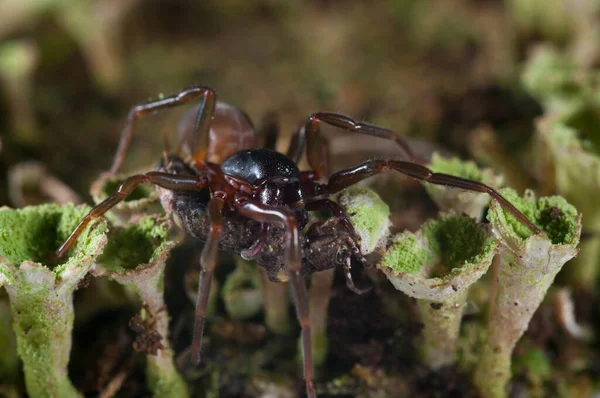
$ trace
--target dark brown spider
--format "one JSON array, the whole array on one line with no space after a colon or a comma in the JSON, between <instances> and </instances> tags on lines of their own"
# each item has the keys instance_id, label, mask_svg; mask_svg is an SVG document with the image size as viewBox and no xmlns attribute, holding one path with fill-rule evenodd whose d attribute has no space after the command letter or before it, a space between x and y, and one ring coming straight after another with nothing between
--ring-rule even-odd
<instances>
[{"instance_id":1,"label":"dark brown spider","mask_svg":"<svg viewBox=\"0 0 600 398\"><path fill-rule=\"evenodd\" d=\"M309 397L316 397L313 382L310 327L307 296L304 278L307 274L332 267L339 261L340 247L353 250L360 258L360 251L353 245L357 240L354 228L340 207L328 197L371 176L393 170L423 181L488 194L536 234L540 231L520 212L495 190L481 183L431 171L415 161L415 156L405 141L391 130L355 121L345 116L332 113L315 113L308 118L304 127L296 129L286 156L273 150L278 128L272 117L268 118L264 130L267 148L257 148L256 131L248 117L241 111L229 105L217 102L215 91L207 87L193 87L173 96L136 106L130 111L111 170L113 174L119 171L131 141L136 120L143 116L198 100L199 106L183 117L180 127L181 141L178 152L182 151L188 156L170 155L161 161L156 171L127 178L115 193L90 211L55 254L61 258L71 247L87 224L93 219L102 215L127 197L138 184L156 184L164 208L184 230L205 243L200 258L201 267L193 342L193 360L199 363L202 333L210 286L219 248L241 254L244 258L256 260L274 280L289 279L295 299L296 312L301 325L306 389ZM403 160L372 159L355 167L330 174L328 141L320 133L321 123L358 133L394 141L402 151ZM334 221L320 223L301 234L308 221L308 211L330 210ZM310 171L300 171L297 165L306 145ZM346 268L349 286L356 290ZM322 265L328 258L330 264Z\"/></svg>"}]
</instances>

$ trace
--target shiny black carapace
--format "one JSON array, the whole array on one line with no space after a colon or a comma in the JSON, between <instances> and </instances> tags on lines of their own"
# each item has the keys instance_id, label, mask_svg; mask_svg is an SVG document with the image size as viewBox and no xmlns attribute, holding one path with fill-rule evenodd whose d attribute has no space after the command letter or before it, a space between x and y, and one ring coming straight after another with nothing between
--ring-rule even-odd
<instances>
[{"instance_id":1,"label":"shiny black carapace","mask_svg":"<svg viewBox=\"0 0 600 398\"><path fill-rule=\"evenodd\" d=\"M332 113L314 113L294 133L286 156L273 150L279 128L273 117L267 117L264 124L265 148L257 148L257 135L249 118L237 108L216 101L215 91L207 87L193 87L173 96L136 106L130 111L111 170L113 174L119 171L132 138L136 120L145 115L199 100L199 105L183 117L180 126L179 154L165 156L156 171L130 177L118 188L117 192L91 210L56 253L57 257L63 256L71 247L87 224L123 200L140 184L150 183L157 185L163 206L188 233L205 242L200 259L201 267L193 342L193 359L199 363L202 333L210 286L219 248L241 253L244 258L254 259L266 269L273 280L277 271L284 271L293 289L297 314L302 330L304 373L308 397L316 397L313 382L310 323L304 276L321 268L308 269L302 255L317 255L330 246L322 244L323 229L335 240L338 236L332 231L339 229L349 242L357 242L354 228L340 207L328 197L371 176L393 170L430 183L487 193L504 208L535 233L540 232L527 218L492 188L479 182L434 172L415 162L415 156L405 141L391 130L355 121L345 116ZM355 133L374 136L395 142L401 152L401 160L372 159L355 167L330 174L328 141L319 133L322 122ZM305 234L300 234L308 220L308 211L330 210L335 223L320 223ZM276 265L277 261L265 254L271 246L267 242L277 235L283 243L283 270ZM297 164L305 148L311 171L300 171ZM356 290L346 269L348 285ZM283 233L274 235L275 228Z\"/></svg>"}]
</instances>

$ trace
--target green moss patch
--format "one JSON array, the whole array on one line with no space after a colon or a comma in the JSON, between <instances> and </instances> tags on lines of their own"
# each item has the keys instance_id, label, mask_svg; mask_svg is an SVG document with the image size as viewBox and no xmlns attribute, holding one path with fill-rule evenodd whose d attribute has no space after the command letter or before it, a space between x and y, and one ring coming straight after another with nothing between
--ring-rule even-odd
<instances>
[{"instance_id":1,"label":"green moss patch","mask_svg":"<svg viewBox=\"0 0 600 398\"><path fill-rule=\"evenodd\" d=\"M468 264L479 264L492 255L496 247L496 242L489 234L486 229L467 216L455 214L445 214L424 224L419 235L406 234L402 235L382 259L381 265L392 269L398 272L405 272L411 274L416 274L420 272L423 265L430 265L428 277L441 277L454 272L460 272L460 268Z\"/></svg>"},{"instance_id":2,"label":"green moss patch","mask_svg":"<svg viewBox=\"0 0 600 398\"><path fill-rule=\"evenodd\" d=\"M45 263L54 252L68 237L78 224L91 209L87 206L46 204L48 205L32 206L17 210L6 208L0 209L0 255L5 256L13 265L18 265L27 260L41 263ZM74 262L88 254L97 246L103 234L106 230L106 224L92 221L80 236L70 253L62 262Z\"/></svg>"},{"instance_id":3,"label":"green moss patch","mask_svg":"<svg viewBox=\"0 0 600 398\"><path fill-rule=\"evenodd\" d=\"M137 186L132 193L125 198L124 202L134 201L144 199L152 199L156 197L156 192L153 186L147 185L142 184ZM117 178L112 178L105 181L102 187L101 191L101 195L105 198L117 192L118 189L125 179L116 177Z\"/></svg>"},{"instance_id":4,"label":"green moss patch","mask_svg":"<svg viewBox=\"0 0 600 398\"><path fill-rule=\"evenodd\" d=\"M577 221L578 213L574 206L570 205L563 197L558 196L544 197L536 199L534 194L530 191L526 192L525 197L520 197L514 189L502 189L501 194L522 212L541 230L546 233L553 244L577 244L578 232ZM506 225L513 236L521 240L529 238L532 234L530 230L507 211L502 210L500 206L495 206L488 214L488 218L491 222Z\"/></svg>"},{"instance_id":5,"label":"green moss patch","mask_svg":"<svg viewBox=\"0 0 600 398\"><path fill-rule=\"evenodd\" d=\"M157 256L161 253L165 245L168 245L169 229L164 217L159 218L157 217L148 216L135 223L130 224L125 227L114 230L109 237L109 240L102 255L99 260L109 272L123 272L148 263L155 260Z\"/></svg>"}]
</instances>

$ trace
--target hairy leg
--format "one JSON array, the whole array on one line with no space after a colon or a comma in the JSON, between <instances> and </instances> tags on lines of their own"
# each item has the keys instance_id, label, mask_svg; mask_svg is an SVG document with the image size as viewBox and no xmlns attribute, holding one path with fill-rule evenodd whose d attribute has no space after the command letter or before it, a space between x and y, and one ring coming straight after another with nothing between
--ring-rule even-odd
<instances>
[{"instance_id":1,"label":"hairy leg","mask_svg":"<svg viewBox=\"0 0 600 398\"><path fill-rule=\"evenodd\" d=\"M469 191L484 193L488 194L523 224L529 228L535 235L541 232L527 217L495 190L483 183L441 173L436 173L421 165L411 162L391 160L369 160L355 167L335 173L331 177L328 183L320 193L328 195L338 192L367 178L388 171L395 170L406 175L429 183L463 189Z\"/></svg>"},{"instance_id":2,"label":"hairy leg","mask_svg":"<svg viewBox=\"0 0 600 398\"><path fill-rule=\"evenodd\" d=\"M204 176L181 176L160 172L150 172L145 174L137 175L128 178L122 183L114 194L110 196L91 210L80 222L65 242L56 251L52 260L58 260L68 252L90 221L103 215L133 192L136 187L141 184L151 183L170 190L177 191L196 191L205 188L209 181Z\"/></svg>"},{"instance_id":3,"label":"hairy leg","mask_svg":"<svg viewBox=\"0 0 600 398\"><path fill-rule=\"evenodd\" d=\"M137 120L142 117L160 111L193 102L200 99L200 105L196 122L195 131L195 137L207 137L210 126L212 116L214 113L216 101L216 94L214 90L209 87L193 87L182 91L178 94L135 106L130 111L126 122L121 134L120 142L111 167L110 172L114 174L119 171L125 159L126 154L132 139L135 126Z\"/></svg>"},{"instance_id":4,"label":"hairy leg","mask_svg":"<svg viewBox=\"0 0 600 398\"><path fill-rule=\"evenodd\" d=\"M311 336L309 316L308 299L305 282L301 275L301 254L300 239L298 223L292 212L286 209L269 206L257 201L249 201L242 204L238 210L241 215L248 218L265 223L281 223L286 227L287 235L287 242L284 255L286 264L295 301L296 312L302 329L302 349L304 361L304 375L308 397L315 398L316 394L314 390L313 379L313 370Z\"/></svg>"},{"instance_id":5,"label":"hairy leg","mask_svg":"<svg viewBox=\"0 0 600 398\"><path fill-rule=\"evenodd\" d=\"M210 221L210 230L204 247L201 254L200 259L201 267L199 277L197 300L195 314L195 321L192 344L192 357L193 363L200 364L200 354L202 343L203 330L211 284L213 271L216 265L218 254L218 247L223 225L222 211L224 206L222 199L218 198L213 198L208 202L207 209Z\"/></svg>"}]
</instances>

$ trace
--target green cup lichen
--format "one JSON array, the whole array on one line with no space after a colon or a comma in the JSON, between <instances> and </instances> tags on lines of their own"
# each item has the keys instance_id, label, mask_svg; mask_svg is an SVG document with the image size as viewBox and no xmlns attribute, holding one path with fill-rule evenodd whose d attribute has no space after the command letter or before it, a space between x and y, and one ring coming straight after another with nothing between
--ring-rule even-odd
<instances>
[{"instance_id":1,"label":"green cup lichen","mask_svg":"<svg viewBox=\"0 0 600 398\"><path fill-rule=\"evenodd\" d=\"M162 347L157 350L155 355L151 354L147 356L148 385L156 397L187 397L189 393L185 382L178 373L173 360L173 352L169 344L168 335L168 329L169 319L164 300L164 273L168 256L175 243L169 239L170 235L170 224L165 216L161 217L155 215L145 217L136 222L113 230L104 253L99 259L98 264L93 271L96 276L107 276L124 285L132 287L139 295L147 310L142 313L144 319L161 338Z\"/></svg>"},{"instance_id":2,"label":"green cup lichen","mask_svg":"<svg viewBox=\"0 0 600 398\"><path fill-rule=\"evenodd\" d=\"M597 148L587 137L591 136L600 137L600 131L582 136L579 131L591 132L587 130L580 130L567 124L556 115L549 115L538 121L538 139L543 142L553 165L554 172L545 178L552 178L557 190L585 216L584 223L584 232L590 232L591 237L581 244L581 252L578 257L569 263L566 270L569 281L576 287L591 290L597 280L600 265L598 253L600 252L600 236L595 232L600 231L600 208L597 204L597 199L600 195L600 153Z\"/></svg>"},{"instance_id":3,"label":"green cup lichen","mask_svg":"<svg viewBox=\"0 0 600 398\"><path fill-rule=\"evenodd\" d=\"M389 206L372 190L366 187L354 186L344 190L339 195L337 199L340 205L344 210L355 229L361 241L360 246L363 255L371 253L378 247L384 244L389 232L390 220L389 222L390 211Z\"/></svg>"},{"instance_id":4,"label":"green cup lichen","mask_svg":"<svg viewBox=\"0 0 600 398\"><path fill-rule=\"evenodd\" d=\"M10 300L13 319L13 325L17 340L18 353L23 363L26 385L29 396L42 397L76 397L80 395L75 389L68 378L67 368L71 346L71 336L73 325L73 292L90 269L106 243L106 221L102 219L95 220L82 233L71 251L61 263L56 265L43 264L66 239L78 223L89 211L90 207L69 205L61 206L50 204L16 210L0 208L0 281L4 282Z\"/></svg>"},{"instance_id":5,"label":"green cup lichen","mask_svg":"<svg viewBox=\"0 0 600 398\"><path fill-rule=\"evenodd\" d=\"M287 283L272 283L268 278L266 271L260 267L263 299L263 304L265 323L269 331L278 335L285 335L290 333L293 329L293 323L289 312L290 300L290 296ZM211 294L213 289L211 287Z\"/></svg>"},{"instance_id":6,"label":"green cup lichen","mask_svg":"<svg viewBox=\"0 0 600 398\"><path fill-rule=\"evenodd\" d=\"M260 313L263 303L263 298L261 289L262 285L260 271L254 266L245 262L239 261L235 270L229 274L223 285L221 293L228 314L234 319L242 320L250 318Z\"/></svg>"},{"instance_id":7,"label":"green cup lichen","mask_svg":"<svg viewBox=\"0 0 600 398\"><path fill-rule=\"evenodd\" d=\"M458 213L465 213L479 222L482 217L484 208L488 205L491 199L490 196L484 193L479 193L450 188L443 186L429 184L425 184L425 189L437 205L441 211L454 211ZM490 168L481 169L472 161L464 161L457 158L445 158L434 152L431 162L429 166L432 171L451 175L483 183L497 189L503 183L503 177L495 174Z\"/></svg>"},{"instance_id":8,"label":"green cup lichen","mask_svg":"<svg viewBox=\"0 0 600 398\"><path fill-rule=\"evenodd\" d=\"M143 184L136 187L132 193L123 201L118 204L109 211L106 216L114 225L123 225L130 221L134 221L148 214L162 214L163 212L161 205L158 199L158 195L154 187L150 185ZM90 191L94 203L98 204L117 191L119 187L128 176L104 174L93 182Z\"/></svg>"},{"instance_id":9,"label":"green cup lichen","mask_svg":"<svg viewBox=\"0 0 600 398\"><path fill-rule=\"evenodd\" d=\"M589 232L592 237L582 243L580 255L570 263L565 271L565 278L577 288L591 290L597 280L599 267L600 238L596 232L600 230L600 210L596 199L600 193L600 75L599 70L591 70L579 67L574 59L567 54L549 46L542 46L537 48L527 62L522 77L525 88L542 103L546 114L537 121L536 141L536 156L540 157L539 178L548 188L546 192L559 192L584 215L584 232Z\"/></svg>"},{"instance_id":10,"label":"green cup lichen","mask_svg":"<svg viewBox=\"0 0 600 398\"><path fill-rule=\"evenodd\" d=\"M482 396L498 398L507 396L507 389L511 374L511 357L515 345L525 331L531 319L557 274L565 263L577 254L581 230L581 216L574 207L561 197L545 197L537 199L532 191L527 191L522 199L513 190L505 189L501 193L536 224L542 233L533 235L495 202L492 203L488 217L493 227L494 233L500 238L502 243L499 253L499 263L497 277L494 281L497 285L490 303L489 318L487 329L487 340L480 354L480 359L475 372L475 384Z\"/></svg>"},{"instance_id":11,"label":"green cup lichen","mask_svg":"<svg viewBox=\"0 0 600 398\"><path fill-rule=\"evenodd\" d=\"M437 219L429 221L416 233L406 232L396 235L392 244L383 255L379 267L397 289L412 297L417 298L420 312L424 324L423 339L423 352L424 360L429 367L435 369L454 362L457 342L462 314L469 287L479 279L488 269L496 252L498 243L485 225L477 223L467 215L441 214Z\"/></svg>"},{"instance_id":12,"label":"green cup lichen","mask_svg":"<svg viewBox=\"0 0 600 398\"><path fill-rule=\"evenodd\" d=\"M578 225L579 221L577 209L560 196L543 197L536 200L533 191L526 191L524 197L519 196L512 188L502 189L502 195L514 205L546 235L552 244L578 245L579 236ZM516 240L524 241L533 235L530 229L509 213L504 211L489 212L488 219L495 225L506 225L505 234Z\"/></svg>"}]
</instances>

